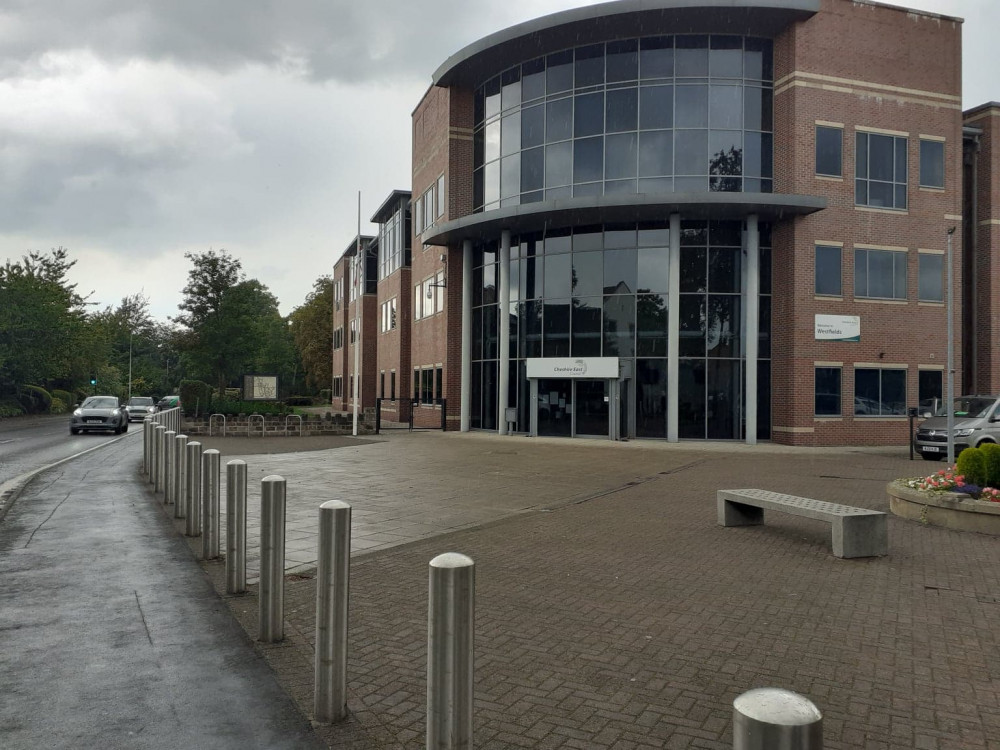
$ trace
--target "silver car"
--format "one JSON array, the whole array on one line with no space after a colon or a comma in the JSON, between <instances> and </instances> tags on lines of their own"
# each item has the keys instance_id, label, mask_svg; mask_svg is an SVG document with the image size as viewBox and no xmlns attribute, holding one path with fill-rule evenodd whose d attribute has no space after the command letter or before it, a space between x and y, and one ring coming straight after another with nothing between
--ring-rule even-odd
<instances>
[{"instance_id":1,"label":"silver car","mask_svg":"<svg viewBox=\"0 0 1000 750\"><path fill-rule=\"evenodd\" d=\"M126 407L127 415L129 421L141 421L147 416L156 413L157 409L153 397L133 397L128 400Z\"/></svg>"},{"instance_id":2,"label":"silver car","mask_svg":"<svg viewBox=\"0 0 1000 750\"><path fill-rule=\"evenodd\" d=\"M976 447L986 442L1000 443L1000 397L990 395L986 396L962 396L955 399L954 406L954 452L956 456L964 449L971 446ZM914 448L925 460L941 460L947 456L948 429L947 409L943 405L919 426L914 437Z\"/></svg>"},{"instance_id":3,"label":"silver car","mask_svg":"<svg viewBox=\"0 0 1000 750\"><path fill-rule=\"evenodd\" d=\"M121 406L117 397L109 396L91 396L84 400L74 411L71 417L70 428L70 433L74 435L86 431L111 431L117 434L127 432L129 423L128 414L125 408Z\"/></svg>"}]
</instances>

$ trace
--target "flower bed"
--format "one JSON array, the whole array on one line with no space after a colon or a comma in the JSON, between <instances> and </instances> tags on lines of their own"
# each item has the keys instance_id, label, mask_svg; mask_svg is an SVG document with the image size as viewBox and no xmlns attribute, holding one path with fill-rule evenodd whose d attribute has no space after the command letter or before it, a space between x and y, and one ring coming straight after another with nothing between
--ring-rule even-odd
<instances>
[{"instance_id":1,"label":"flower bed","mask_svg":"<svg viewBox=\"0 0 1000 750\"><path fill-rule=\"evenodd\" d=\"M982 487L965 482L965 476L956 473L955 468L948 468L926 477L896 480L887 486L891 512L901 517L951 529L986 533L1000 535L1000 488Z\"/></svg>"}]
</instances>

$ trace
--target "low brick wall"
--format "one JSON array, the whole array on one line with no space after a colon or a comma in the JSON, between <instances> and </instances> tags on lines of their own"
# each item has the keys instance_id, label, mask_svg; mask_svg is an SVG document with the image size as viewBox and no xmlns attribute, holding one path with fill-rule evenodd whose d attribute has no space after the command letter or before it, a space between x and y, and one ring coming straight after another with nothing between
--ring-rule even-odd
<instances>
[{"instance_id":1,"label":"low brick wall","mask_svg":"<svg viewBox=\"0 0 1000 750\"><path fill-rule=\"evenodd\" d=\"M353 431L353 415L338 413L329 413L325 416L317 415L303 415L300 431L298 418L287 419L288 437L327 435L351 435ZM263 425L260 417L255 417L251 420L247 415L226 416L225 431L226 436L239 436L248 434L248 423L250 435L276 437L284 436L286 431L286 418L282 416L263 416ZM190 436L209 434L210 417L184 417L182 427L184 433ZM366 409L363 417L359 415L358 434L374 434L374 409ZM211 423L211 431L213 435L222 435L223 420L217 417Z\"/></svg>"}]
</instances>

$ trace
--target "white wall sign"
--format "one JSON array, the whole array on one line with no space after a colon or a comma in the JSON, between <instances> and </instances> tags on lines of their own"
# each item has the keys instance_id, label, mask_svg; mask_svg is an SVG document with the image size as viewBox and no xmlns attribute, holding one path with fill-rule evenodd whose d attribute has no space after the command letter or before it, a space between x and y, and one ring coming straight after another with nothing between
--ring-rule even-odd
<instances>
[{"instance_id":1,"label":"white wall sign","mask_svg":"<svg viewBox=\"0 0 1000 750\"><path fill-rule=\"evenodd\" d=\"M615 357L587 357L583 358L531 358L526 360L527 378L572 378L615 379L619 378L619 359Z\"/></svg>"},{"instance_id":2,"label":"white wall sign","mask_svg":"<svg viewBox=\"0 0 1000 750\"><path fill-rule=\"evenodd\" d=\"M844 316L815 314L815 339L826 341L844 341L855 342L860 341L860 316Z\"/></svg>"}]
</instances>

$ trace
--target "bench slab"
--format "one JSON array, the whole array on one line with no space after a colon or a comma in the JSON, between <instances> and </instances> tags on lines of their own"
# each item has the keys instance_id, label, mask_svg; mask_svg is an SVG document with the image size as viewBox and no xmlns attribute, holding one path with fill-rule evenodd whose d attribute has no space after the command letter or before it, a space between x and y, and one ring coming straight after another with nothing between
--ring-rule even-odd
<instances>
[{"instance_id":1,"label":"bench slab","mask_svg":"<svg viewBox=\"0 0 1000 750\"><path fill-rule=\"evenodd\" d=\"M765 508L825 521L831 524L833 555L843 558L882 556L888 553L887 515L882 512L759 489L718 490L717 495L718 524L725 526L762 525Z\"/></svg>"}]
</instances>

